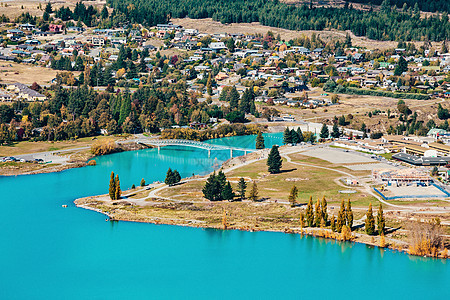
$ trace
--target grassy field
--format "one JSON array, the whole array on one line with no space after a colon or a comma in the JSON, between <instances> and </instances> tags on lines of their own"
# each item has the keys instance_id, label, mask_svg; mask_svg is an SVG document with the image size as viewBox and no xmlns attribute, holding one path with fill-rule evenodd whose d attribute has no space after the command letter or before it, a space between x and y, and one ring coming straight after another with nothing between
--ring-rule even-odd
<instances>
[{"instance_id":1,"label":"grassy field","mask_svg":"<svg viewBox=\"0 0 450 300\"><path fill-rule=\"evenodd\" d=\"M107 136L87 137L74 140L64 141L49 142L43 141L36 142L24 141L17 142L10 145L0 146L0 156L12 156L40 152L53 151L74 148L89 146L97 140L108 139L112 139L117 140L125 138L119 135L117 136Z\"/></svg>"},{"instance_id":2,"label":"grassy field","mask_svg":"<svg viewBox=\"0 0 450 300\"><path fill-rule=\"evenodd\" d=\"M32 84L34 81L41 85L47 84L54 78L55 78L58 71L53 69L30 65L24 64L20 64L12 62L2 62L0 65L0 82L5 83L11 83L20 82L26 84ZM74 72L74 75L77 76L80 72Z\"/></svg>"}]
</instances>

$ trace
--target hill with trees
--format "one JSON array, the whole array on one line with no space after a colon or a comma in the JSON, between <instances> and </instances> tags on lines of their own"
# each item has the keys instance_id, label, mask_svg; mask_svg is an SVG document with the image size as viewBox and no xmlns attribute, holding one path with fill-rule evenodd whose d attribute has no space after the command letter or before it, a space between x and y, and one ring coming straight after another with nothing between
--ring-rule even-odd
<instances>
[{"instance_id":1,"label":"hill with trees","mask_svg":"<svg viewBox=\"0 0 450 300\"><path fill-rule=\"evenodd\" d=\"M328 29L351 30L356 36L365 36L371 39L380 40L400 40L404 41L419 40L442 41L450 38L450 26L448 15L423 17L420 16L420 11L417 5L412 9L397 10L385 3L379 10L364 11L355 9L348 5L340 8L334 7L315 7L311 5L304 5L298 6L281 3L277 0L237 0L233 1L223 0L212 1L208 0L185 0L181 1L169 0L108 0L108 5L114 8L111 19L121 23L125 20L134 23L139 23L149 26L167 22L172 18L182 18L189 17L194 19L211 18L222 23L244 23L259 22L264 25L294 30L321 30Z\"/></svg>"}]
</instances>

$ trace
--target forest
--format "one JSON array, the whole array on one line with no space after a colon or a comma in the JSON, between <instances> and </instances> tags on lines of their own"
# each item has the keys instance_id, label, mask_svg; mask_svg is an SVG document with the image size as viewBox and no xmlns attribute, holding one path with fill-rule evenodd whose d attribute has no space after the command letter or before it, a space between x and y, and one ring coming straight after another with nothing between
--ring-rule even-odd
<instances>
[{"instance_id":1,"label":"forest","mask_svg":"<svg viewBox=\"0 0 450 300\"><path fill-rule=\"evenodd\" d=\"M388 4L394 6L394 5L398 8L403 8L406 3L406 7L413 7L417 6L421 11L432 12L450 12L450 1L446 0L435 0L431 1L417 0L387 0ZM349 0L349 2L365 4L370 5L381 5L384 0Z\"/></svg>"},{"instance_id":2,"label":"forest","mask_svg":"<svg viewBox=\"0 0 450 300\"><path fill-rule=\"evenodd\" d=\"M264 25L294 30L321 30L328 29L351 30L356 36L365 36L371 39L404 41L419 40L442 41L450 38L450 24L447 13L441 16L430 16L422 19L417 5L413 8L407 6L400 10L390 6L385 1L379 10L372 10L366 11L354 9L351 5L340 8L330 7L315 7L308 5L299 6L282 3L277 0L185 0L181 1L169 0L107 0L108 4L115 9L112 14L112 20L126 20L133 23L139 23L149 26L167 22L172 18L180 18L189 17L194 19L211 18L222 23L242 23L259 22Z\"/></svg>"}]
</instances>

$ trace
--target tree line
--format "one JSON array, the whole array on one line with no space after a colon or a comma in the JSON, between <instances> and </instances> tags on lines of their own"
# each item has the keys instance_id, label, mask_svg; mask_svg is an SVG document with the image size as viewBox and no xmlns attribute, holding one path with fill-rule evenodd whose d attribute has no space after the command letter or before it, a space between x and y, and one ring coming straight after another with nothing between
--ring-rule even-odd
<instances>
[{"instance_id":1,"label":"tree line","mask_svg":"<svg viewBox=\"0 0 450 300\"><path fill-rule=\"evenodd\" d=\"M139 23L149 26L167 22L172 18L183 18L188 17L196 19L205 18L211 18L222 23L244 23L259 22L264 25L294 30L318 30L331 29L350 30L356 35L378 40L401 40L405 41L418 40L442 41L450 38L450 28L448 15L421 17L419 9L405 10L393 9L388 5L379 11L371 10L367 11L354 9L350 6L340 7L315 7L311 5L290 5L274 0L238 0L234 1L220 0L215 1L209 0L185 0L181 1L169 0L108 0L108 4L125 17L128 22Z\"/></svg>"}]
</instances>

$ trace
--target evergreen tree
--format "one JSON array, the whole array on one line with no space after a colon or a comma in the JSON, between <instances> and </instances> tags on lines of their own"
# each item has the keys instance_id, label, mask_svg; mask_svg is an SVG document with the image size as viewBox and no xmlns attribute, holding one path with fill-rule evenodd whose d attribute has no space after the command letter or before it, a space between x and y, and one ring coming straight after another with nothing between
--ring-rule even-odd
<instances>
[{"instance_id":1,"label":"evergreen tree","mask_svg":"<svg viewBox=\"0 0 450 300\"><path fill-rule=\"evenodd\" d=\"M239 180L238 184L238 188L239 196L241 201L245 199L245 194L247 185L244 179L244 178L241 177Z\"/></svg>"},{"instance_id":2,"label":"evergreen tree","mask_svg":"<svg viewBox=\"0 0 450 300\"><path fill-rule=\"evenodd\" d=\"M348 199L346 211L346 221L348 228L349 226L350 231L352 230L353 222L353 218L354 218L352 210L351 205L350 199Z\"/></svg>"},{"instance_id":3,"label":"evergreen tree","mask_svg":"<svg viewBox=\"0 0 450 300\"><path fill-rule=\"evenodd\" d=\"M109 186L109 195L111 200L115 200L115 189L116 191L115 181L114 172L111 172L111 176Z\"/></svg>"},{"instance_id":4,"label":"evergreen tree","mask_svg":"<svg viewBox=\"0 0 450 300\"><path fill-rule=\"evenodd\" d=\"M321 205L322 211L322 217L325 224L325 226L328 222L328 217L327 206L327 202L325 198L325 196L323 196Z\"/></svg>"},{"instance_id":5,"label":"evergreen tree","mask_svg":"<svg viewBox=\"0 0 450 300\"><path fill-rule=\"evenodd\" d=\"M345 211L344 200L342 200L341 203L340 209L338 213L336 224L336 231L340 233L342 229L343 226L346 225Z\"/></svg>"},{"instance_id":6,"label":"evergreen tree","mask_svg":"<svg viewBox=\"0 0 450 300\"><path fill-rule=\"evenodd\" d=\"M165 182L164 180L165 184L166 184L170 186L171 185L174 183L174 174L170 167L166 173Z\"/></svg>"},{"instance_id":7,"label":"evergreen tree","mask_svg":"<svg viewBox=\"0 0 450 300\"><path fill-rule=\"evenodd\" d=\"M228 181L224 188L222 192L222 198L225 200L234 200L232 199L236 196L235 195L231 186L230 182Z\"/></svg>"},{"instance_id":8,"label":"evergreen tree","mask_svg":"<svg viewBox=\"0 0 450 300\"><path fill-rule=\"evenodd\" d=\"M126 96L122 98L122 100L120 108L120 115L119 119L118 124L121 125L124 123L126 118L130 115L131 111L131 102L128 96Z\"/></svg>"},{"instance_id":9,"label":"evergreen tree","mask_svg":"<svg viewBox=\"0 0 450 300\"><path fill-rule=\"evenodd\" d=\"M320 200L318 199L315 205L315 225L316 227L320 227L321 226L322 218L322 210L320 204Z\"/></svg>"},{"instance_id":10,"label":"evergreen tree","mask_svg":"<svg viewBox=\"0 0 450 300\"><path fill-rule=\"evenodd\" d=\"M265 147L265 143L264 138L261 132L262 131L258 132L256 139L256 149L264 149Z\"/></svg>"},{"instance_id":11,"label":"evergreen tree","mask_svg":"<svg viewBox=\"0 0 450 300\"><path fill-rule=\"evenodd\" d=\"M333 126L332 130L331 137L335 138L339 138L341 134L337 123L336 122Z\"/></svg>"},{"instance_id":12,"label":"evergreen tree","mask_svg":"<svg viewBox=\"0 0 450 300\"><path fill-rule=\"evenodd\" d=\"M226 176L222 170L222 168L218 173L216 177L222 189L224 188L227 182L227 180Z\"/></svg>"},{"instance_id":13,"label":"evergreen tree","mask_svg":"<svg viewBox=\"0 0 450 300\"><path fill-rule=\"evenodd\" d=\"M173 173L173 178L174 182L172 183L176 184L174 183L179 183L181 181L181 177L178 171L176 170L174 170Z\"/></svg>"},{"instance_id":14,"label":"evergreen tree","mask_svg":"<svg viewBox=\"0 0 450 300\"><path fill-rule=\"evenodd\" d=\"M258 190L257 185L255 181L253 181L252 187L251 187L248 198L252 201L257 201L258 197Z\"/></svg>"},{"instance_id":15,"label":"evergreen tree","mask_svg":"<svg viewBox=\"0 0 450 300\"><path fill-rule=\"evenodd\" d=\"M290 127L286 127L286 128L283 135L283 142L285 145L290 144L292 144L292 139L291 132L289 128Z\"/></svg>"},{"instance_id":16,"label":"evergreen tree","mask_svg":"<svg viewBox=\"0 0 450 300\"><path fill-rule=\"evenodd\" d=\"M205 198L211 201L218 201L222 200L222 186L214 172L207 180L202 190L203 193Z\"/></svg>"},{"instance_id":17,"label":"evergreen tree","mask_svg":"<svg viewBox=\"0 0 450 300\"><path fill-rule=\"evenodd\" d=\"M321 130L320 134L320 138L325 139L329 137L329 133L328 126L324 123Z\"/></svg>"},{"instance_id":18,"label":"evergreen tree","mask_svg":"<svg viewBox=\"0 0 450 300\"><path fill-rule=\"evenodd\" d=\"M143 179L145 178L142 178L140 184L141 187L144 187L146 184L145 180Z\"/></svg>"},{"instance_id":19,"label":"evergreen tree","mask_svg":"<svg viewBox=\"0 0 450 300\"><path fill-rule=\"evenodd\" d=\"M288 197L289 202L291 203L291 207L295 207L296 203L296 201L298 194L298 190L296 186L294 185L291 189L290 193Z\"/></svg>"},{"instance_id":20,"label":"evergreen tree","mask_svg":"<svg viewBox=\"0 0 450 300\"><path fill-rule=\"evenodd\" d=\"M51 14L53 11L52 6L50 2L49 2L46 4L45 11L46 12L49 14Z\"/></svg>"},{"instance_id":21,"label":"evergreen tree","mask_svg":"<svg viewBox=\"0 0 450 300\"><path fill-rule=\"evenodd\" d=\"M280 155L278 150L278 146L274 145L271 150L268 157L267 163L268 167L268 171L273 174L275 173L279 173L282 166L282 159Z\"/></svg>"},{"instance_id":22,"label":"evergreen tree","mask_svg":"<svg viewBox=\"0 0 450 300\"><path fill-rule=\"evenodd\" d=\"M238 108L239 104L240 97L238 92L235 86L233 86L228 93L227 100L230 104L230 108L233 110Z\"/></svg>"},{"instance_id":23,"label":"evergreen tree","mask_svg":"<svg viewBox=\"0 0 450 300\"><path fill-rule=\"evenodd\" d=\"M372 206L370 202L368 211L366 215L365 228L366 233L369 235L374 235L375 233L375 220L373 215Z\"/></svg>"},{"instance_id":24,"label":"evergreen tree","mask_svg":"<svg viewBox=\"0 0 450 300\"><path fill-rule=\"evenodd\" d=\"M378 234L380 235L384 234L385 230L385 220L381 203L380 202L379 209L377 215L377 220Z\"/></svg>"},{"instance_id":25,"label":"evergreen tree","mask_svg":"<svg viewBox=\"0 0 450 300\"><path fill-rule=\"evenodd\" d=\"M121 190L119 177L120 176L116 175L115 182L115 189L116 187L115 194L115 200L119 200L121 197Z\"/></svg>"},{"instance_id":26,"label":"evergreen tree","mask_svg":"<svg viewBox=\"0 0 450 300\"><path fill-rule=\"evenodd\" d=\"M297 138L298 136L299 143L304 142L304 137L302 131L300 127L298 127L297 130Z\"/></svg>"},{"instance_id":27,"label":"evergreen tree","mask_svg":"<svg viewBox=\"0 0 450 300\"><path fill-rule=\"evenodd\" d=\"M312 227L314 224L314 214L313 207L312 198L311 196L307 205L306 212L306 220L308 227Z\"/></svg>"}]
</instances>

